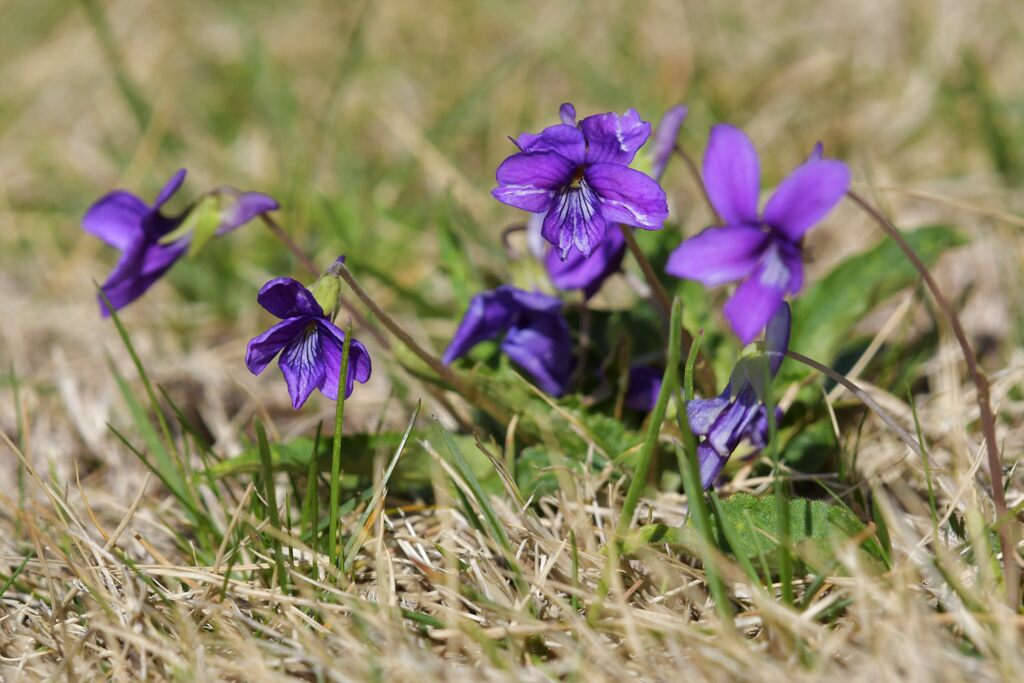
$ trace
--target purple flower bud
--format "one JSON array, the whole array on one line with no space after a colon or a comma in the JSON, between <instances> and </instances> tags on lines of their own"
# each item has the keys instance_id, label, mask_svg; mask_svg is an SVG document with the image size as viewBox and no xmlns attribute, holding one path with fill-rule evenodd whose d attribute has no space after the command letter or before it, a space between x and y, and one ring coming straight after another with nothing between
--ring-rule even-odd
<instances>
[{"instance_id":1,"label":"purple flower bud","mask_svg":"<svg viewBox=\"0 0 1024 683\"><path fill-rule=\"evenodd\" d=\"M526 292L510 286L502 286L496 289L476 295L472 300L460 325L442 358L442 362L447 364L464 355L474 346L484 341L501 338L500 348L511 360L533 378L543 390L555 396L564 395L574 364L571 352L571 340L568 325L561 312L562 304L558 299L538 292Z\"/></svg>"},{"instance_id":2,"label":"purple flower bud","mask_svg":"<svg viewBox=\"0 0 1024 683\"><path fill-rule=\"evenodd\" d=\"M677 277L697 280L710 287L736 280L743 280L724 307L725 315L743 343L749 343L779 309L786 294L796 294L803 286L803 270L801 241L804 234L826 216L842 198L851 183L847 165L839 161L819 158L819 147L779 185L762 212L758 212L760 176L758 156L749 138L739 129L723 124L712 129L704 160L704 179L711 202L723 221L723 226L709 228L682 243L670 256L665 271Z\"/></svg>"},{"instance_id":3,"label":"purple flower bud","mask_svg":"<svg viewBox=\"0 0 1024 683\"><path fill-rule=\"evenodd\" d=\"M266 283L259 292L257 300L263 307L282 321L248 342L245 362L250 372L258 376L280 352L278 363L287 385L294 409L298 410L306 401L315 388L332 400L337 399L345 334L330 321L312 293L298 281L290 278L276 278ZM371 376L371 360L368 352L362 343L353 338L350 343L349 362L345 393L346 398L352 394L355 380L364 384Z\"/></svg>"}]
</instances>

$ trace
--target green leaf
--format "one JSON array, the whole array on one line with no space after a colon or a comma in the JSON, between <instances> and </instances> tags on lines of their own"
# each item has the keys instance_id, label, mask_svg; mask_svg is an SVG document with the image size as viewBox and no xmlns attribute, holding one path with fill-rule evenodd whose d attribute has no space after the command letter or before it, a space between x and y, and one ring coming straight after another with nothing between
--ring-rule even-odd
<instances>
[{"instance_id":1,"label":"green leaf","mask_svg":"<svg viewBox=\"0 0 1024 683\"><path fill-rule=\"evenodd\" d=\"M835 550L855 537L865 533L866 527L848 508L823 500L793 498L788 500L790 537L794 550L804 563L816 571L833 573L837 571ZM778 502L774 496L757 497L737 492L721 502L721 517L730 525L731 537L736 545L729 550L734 555L756 563L765 562L773 571L778 569L780 552L776 537L778 526ZM647 525L630 534L624 547L628 553L647 545L667 545L680 548L689 553L697 553L696 531L689 527L668 527L664 525ZM866 566L881 568L883 555L876 539L872 536L859 543L860 558ZM716 532L719 518L716 514Z\"/></svg>"},{"instance_id":2,"label":"green leaf","mask_svg":"<svg viewBox=\"0 0 1024 683\"><path fill-rule=\"evenodd\" d=\"M889 296L918 283L920 276L892 240L886 240L872 249L846 260L824 278L808 288L793 304L793 326L790 347L805 355L825 363L831 362L849 339L851 331L866 313ZM966 243L965 239L953 229L945 226L930 226L904 233L907 240L926 265L932 266L943 252ZM793 362L784 366L790 373L799 368Z\"/></svg>"}]
</instances>

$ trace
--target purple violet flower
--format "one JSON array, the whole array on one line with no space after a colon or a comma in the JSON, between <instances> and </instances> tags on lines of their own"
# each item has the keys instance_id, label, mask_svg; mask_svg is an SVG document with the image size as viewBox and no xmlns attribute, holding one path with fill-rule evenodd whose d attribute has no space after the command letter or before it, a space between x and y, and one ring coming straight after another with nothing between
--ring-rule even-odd
<instances>
[{"instance_id":1,"label":"purple violet flower","mask_svg":"<svg viewBox=\"0 0 1024 683\"><path fill-rule=\"evenodd\" d=\"M767 446L769 434L768 412L762 401L766 391L765 379L776 376L787 351L790 333L791 315L788 304L783 301L767 325L765 333L765 350L763 356L748 358L738 364L728 385L721 395L710 399L694 399L687 404L687 415L690 428L695 436L701 439L697 451L702 485L705 490L711 487L732 453L744 438L758 449ZM781 419L781 411L776 408L776 423ZM765 356L768 367L764 367Z\"/></svg>"},{"instance_id":2,"label":"purple violet flower","mask_svg":"<svg viewBox=\"0 0 1024 683\"><path fill-rule=\"evenodd\" d=\"M559 111L562 123L547 128L539 134L522 134L514 142L521 151L507 158L496 170L497 187L491 194L502 203L535 213L545 213L541 235L557 248L561 259L566 259L573 246L587 257L599 246L614 222L653 230L660 229L668 214L666 197L658 183L648 176L629 167L636 153L650 135L651 128L633 108L621 116L612 112L587 117L575 125L575 110L571 104L563 104Z\"/></svg>"},{"instance_id":3,"label":"purple violet flower","mask_svg":"<svg viewBox=\"0 0 1024 683\"><path fill-rule=\"evenodd\" d=\"M298 410L306 401L315 387L332 401L337 399L345 334L328 319L312 292L296 280L289 278L275 278L266 283L259 292L257 300L268 312L283 320L249 341L245 361L250 372L258 376L280 352L279 366L285 379L294 409ZM346 398L351 395L355 381L365 383L371 376L371 360L368 352L362 343L353 338L351 342L345 394Z\"/></svg>"},{"instance_id":4,"label":"purple violet flower","mask_svg":"<svg viewBox=\"0 0 1024 683\"><path fill-rule=\"evenodd\" d=\"M559 299L537 292L527 292L507 285L474 296L460 325L442 358L442 362L447 364L464 355L474 346L484 341L502 337L500 348L511 360L533 378L544 391L555 396L564 395L574 364L571 352L571 340L568 325L561 312L562 304Z\"/></svg>"},{"instance_id":5,"label":"purple violet flower","mask_svg":"<svg viewBox=\"0 0 1024 683\"><path fill-rule=\"evenodd\" d=\"M550 249L543 260L554 286L562 290L583 289L586 300L592 298L607 278L619 270L627 249L625 238L617 227L613 225L608 228L605 239L592 252L589 257L576 250L570 251L567 257L561 257L557 249ZM687 108L683 105L677 105L667 110L658 123L653 136L651 177L656 181L660 181L673 151L681 128L687 115ZM528 231L540 233L546 214L533 214L528 224ZM575 124L574 115L566 122L571 125Z\"/></svg>"},{"instance_id":6,"label":"purple violet flower","mask_svg":"<svg viewBox=\"0 0 1024 683\"><path fill-rule=\"evenodd\" d=\"M725 304L724 312L735 332L744 343L749 343L765 325L780 306L785 295L798 293L804 283L801 242L804 234L828 214L844 195L850 183L850 172L841 161L820 158L818 148L780 184L759 215L759 159L751 140L739 129L722 123L712 129L703 165L704 178L710 200L725 225L710 227L683 242L670 256L665 270L673 276L697 280L709 287L736 280L744 280Z\"/></svg>"},{"instance_id":7,"label":"purple violet flower","mask_svg":"<svg viewBox=\"0 0 1024 683\"><path fill-rule=\"evenodd\" d=\"M139 297L173 266L176 261L188 252L190 241L188 235L175 240L171 234L184 223L195 204L176 216L170 217L163 214L160 209L177 191L185 178L186 170L181 168L167 182L151 206L132 193L122 190L115 190L103 196L89 208L82 220L83 229L121 251L121 258L101 288L114 310L120 309ZM259 214L277 209L278 203L269 196L254 192L239 192L232 189L234 202L221 214L215 233L223 234L236 228ZM100 296L101 314L105 317L111 313Z\"/></svg>"}]
</instances>

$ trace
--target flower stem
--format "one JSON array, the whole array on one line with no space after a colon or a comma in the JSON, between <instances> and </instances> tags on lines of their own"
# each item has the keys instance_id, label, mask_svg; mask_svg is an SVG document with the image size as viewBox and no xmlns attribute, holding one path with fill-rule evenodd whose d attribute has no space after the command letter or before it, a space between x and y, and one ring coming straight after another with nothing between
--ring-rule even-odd
<instances>
[{"instance_id":1,"label":"flower stem","mask_svg":"<svg viewBox=\"0 0 1024 683\"><path fill-rule=\"evenodd\" d=\"M271 217L264 213L259 215L263 222L275 237L279 241L289 250L300 264L314 277L318 277L320 272L312 258L301 249L292 239L284 229Z\"/></svg>"},{"instance_id":2,"label":"flower stem","mask_svg":"<svg viewBox=\"0 0 1024 683\"><path fill-rule=\"evenodd\" d=\"M289 592L289 584L287 572L285 568L281 542L278 536L282 531L277 503L273 474L273 468L270 451L264 427L258 417L255 421L255 428L257 435L262 471L263 480L269 520L275 532L271 537L279 588L287 595Z\"/></svg>"},{"instance_id":3,"label":"flower stem","mask_svg":"<svg viewBox=\"0 0 1024 683\"><path fill-rule=\"evenodd\" d=\"M645 280L652 291L660 313L664 319L668 320L671 314L672 304L666 291L659 281L651 264L642 251L631 228L620 224L619 228L623 235L629 250L644 274ZM705 395L711 396L716 394L716 382L714 374L707 360L702 353L698 351L698 357L695 368L698 384ZM683 326L680 318L681 343L685 346L686 354L693 345L693 337Z\"/></svg>"},{"instance_id":4,"label":"flower stem","mask_svg":"<svg viewBox=\"0 0 1024 683\"><path fill-rule=\"evenodd\" d=\"M344 264L338 264L339 275L356 295L370 310L386 329L444 381L460 393L469 402L477 405L497 419L506 420L511 418L508 412L486 397L462 377L421 346L376 303L361 286Z\"/></svg>"},{"instance_id":5,"label":"flower stem","mask_svg":"<svg viewBox=\"0 0 1024 683\"><path fill-rule=\"evenodd\" d=\"M978 365L977 357L955 311L938 287L927 266L923 263L892 222L857 193L851 190L846 195L870 216L900 248L921 276L951 328L964 356L968 371L976 388L976 397L984 439L986 444L993 499L997 520L1007 594L1011 609L1017 612L1019 608L1019 572L1014 556L1016 551L1012 527L1005 522L1007 509L1002 481L1002 469L995 428L995 417L991 407L990 389L987 377Z\"/></svg>"},{"instance_id":6,"label":"flower stem","mask_svg":"<svg viewBox=\"0 0 1024 683\"><path fill-rule=\"evenodd\" d=\"M703 181L702 175L694 159L677 143L673 149L681 158L684 162L700 191L714 219L715 224L721 224L722 221L713 204L707 191L707 187Z\"/></svg>"},{"instance_id":7,"label":"flower stem","mask_svg":"<svg viewBox=\"0 0 1024 683\"><path fill-rule=\"evenodd\" d=\"M672 305L670 298L658 279L650 263L642 251L633 233L632 229L620 223L619 228L625 240L629 250L640 267L656 301L660 312L666 320L670 317Z\"/></svg>"},{"instance_id":8,"label":"flower stem","mask_svg":"<svg viewBox=\"0 0 1024 683\"><path fill-rule=\"evenodd\" d=\"M681 353L682 313L682 303L677 297L671 308L671 324L666 366L655 406L649 418L647 430L619 518L617 528L617 535L620 541L630 527L641 494L647 482L647 475L670 397L678 384L678 367Z\"/></svg>"},{"instance_id":9,"label":"flower stem","mask_svg":"<svg viewBox=\"0 0 1024 683\"><path fill-rule=\"evenodd\" d=\"M346 326L342 354L340 373L338 380L338 391L335 416L334 436L332 446L330 489L328 557L332 567L341 568L344 562L342 546L339 542L338 533L338 525L340 497L341 467L341 447L343 432L343 426L345 399L352 333L352 323L350 319Z\"/></svg>"}]
</instances>

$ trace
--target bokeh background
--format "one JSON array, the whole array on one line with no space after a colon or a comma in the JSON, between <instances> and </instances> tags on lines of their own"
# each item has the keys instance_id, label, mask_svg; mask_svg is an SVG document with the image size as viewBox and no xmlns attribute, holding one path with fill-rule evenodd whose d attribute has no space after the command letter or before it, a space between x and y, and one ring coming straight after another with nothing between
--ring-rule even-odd
<instances>
[{"instance_id":1,"label":"bokeh background","mask_svg":"<svg viewBox=\"0 0 1024 683\"><path fill-rule=\"evenodd\" d=\"M681 144L699 158L709 126L723 120L745 127L761 151L765 186L774 184L818 142L851 164L859 191L872 197L905 228L937 222L956 224L972 241L938 268L992 370L1020 366L1024 147L1024 4L1013 0L701 1L418 2L63 0L3 0L0 14L0 428L21 440L58 481L72 481L77 467L114 499L133 493L143 469L114 439L105 425L127 420L109 365L131 372L112 325L98 317L92 281L103 281L117 254L80 230L78 220L92 201L113 187L130 188L149 200L177 167L190 169L179 203L219 184L272 193L283 205L279 221L325 266L342 252L382 305L438 350L451 331L466 294L453 286L446 250L458 248L478 271L500 277L508 266L501 230L522 216L489 198L494 168L513 149L505 136L549 125L562 101L573 101L582 114L635 107L649 120L679 101L691 107ZM334 406L316 396L299 416L292 415L275 367L255 379L243 367L244 343L269 321L253 300L260 284L274 275L306 276L263 227L255 223L210 246L198 261L183 263L123 315L152 377L199 416L223 452L235 452L253 415L262 410L280 434L308 433ZM810 236L811 277L881 239L877 229L846 206ZM692 180L677 163L666 177L673 214L668 230L691 235L710 219ZM396 390L386 358L379 354L374 377L348 419L368 424L389 418L389 396ZM15 459L0 457L0 482L15 478Z\"/></svg>"}]
</instances>

